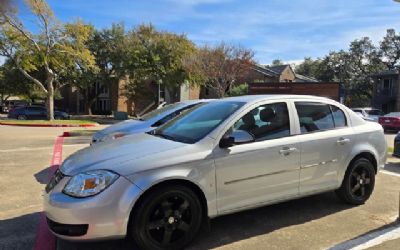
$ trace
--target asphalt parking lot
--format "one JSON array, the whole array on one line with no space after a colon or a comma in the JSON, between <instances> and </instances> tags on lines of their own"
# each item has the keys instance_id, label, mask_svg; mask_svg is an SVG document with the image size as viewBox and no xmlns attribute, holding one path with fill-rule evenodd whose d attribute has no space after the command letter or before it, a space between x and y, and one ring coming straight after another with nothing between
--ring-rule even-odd
<instances>
[{"instance_id":1,"label":"asphalt parking lot","mask_svg":"<svg viewBox=\"0 0 400 250\"><path fill-rule=\"evenodd\" d=\"M384 171L377 176L376 188L371 198L365 205L354 207L341 203L332 192L310 197L217 218L211 221L211 232L203 231L196 239L189 249L311 249L328 249L337 246L347 241L380 229L392 226L398 214L400 183L400 161L390 157ZM42 208L42 191L48 179L50 162L53 154L53 148L56 137L68 129L54 128L32 128L0 126L0 249L37 249L37 234L39 230L39 219ZM74 243L58 240L53 249L131 249L131 242L124 240L82 243ZM62 158L88 145L89 137L73 137L63 139ZM395 249L399 246L398 241L392 240L374 247L373 249ZM392 145L394 135L387 135L388 144Z\"/></svg>"}]
</instances>

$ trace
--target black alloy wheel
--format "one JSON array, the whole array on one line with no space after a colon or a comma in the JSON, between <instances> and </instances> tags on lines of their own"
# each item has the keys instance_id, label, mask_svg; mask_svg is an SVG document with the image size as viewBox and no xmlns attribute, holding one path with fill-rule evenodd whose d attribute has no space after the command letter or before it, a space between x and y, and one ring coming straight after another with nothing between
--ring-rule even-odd
<instances>
[{"instance_id":1,"label":"black alloy wheel","mask_svg":"<svg viewBox=\"0 0 400 250\"><path fill-rule=\"evenodd\" d=\"M364 158L358 158L351 164L346 172L342 185L336 192L339 197L346 202L351 204L358 205L365 203L369 198L373 191L375 183L375 172L374 168L372 164L368 159Z\"/></svg>"},{"instance_id":2,"label":"black alloy wheel","mask_svg":"<svg viewBox=\"0 0 400 250\"><path fill-rule=\"evenodd\" d=\"M141 249L181 249L187 245L194 238L200 227L202 219L202 210L200 202L195 193L190 189L184 186L180 186L174 185L156 189L143 199L133 213L133 218L131 221L130 227L134 239Z\"/></svg>"}]
</instances>

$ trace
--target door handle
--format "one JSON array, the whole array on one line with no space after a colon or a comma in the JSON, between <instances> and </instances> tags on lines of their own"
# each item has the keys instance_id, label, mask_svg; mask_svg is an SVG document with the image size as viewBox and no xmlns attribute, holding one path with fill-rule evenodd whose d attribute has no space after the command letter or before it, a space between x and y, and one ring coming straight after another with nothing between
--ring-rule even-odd
<instances>
[{"instance_id":1,"label":"door handle","mask_svg":"<svg viewBox=\"0 0 400 250\"><path fill-rule=\"evenodd\" d=\"M279 154L286 156L293 152L296 152L297 150L297 148L293 147L283 147L280 151L279 149Z\"/></svg>"},{"instance_id":2,"label":"door handle","mask_svg":"<svg viewBox=\"0 0 400 250\"><path fill-rule=\"evenodd\" d=\"M340 138L337 140L337 144L342 145L343 145L350 142L350 139L341 137L342 138Z\"/></svg>"}]
</instances>

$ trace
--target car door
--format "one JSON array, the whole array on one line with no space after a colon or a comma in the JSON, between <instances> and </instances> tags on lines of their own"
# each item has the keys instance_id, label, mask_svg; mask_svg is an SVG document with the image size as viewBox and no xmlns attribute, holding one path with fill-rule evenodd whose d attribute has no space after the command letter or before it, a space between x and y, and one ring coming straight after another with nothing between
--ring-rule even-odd
<instances>
[{"instance_id":1,"label":"car door","mask_svg":"<svg viewBox=\"0 0 400 250\"><path fill-rule=\"evenodd\" d=\"M25 110L27 110L27 115L29 118L30 119L34 119L36 120L41 119L45 119L46 117L46 109L41 107L29 107Z\"/></svg>"},{"instance_id":2,"label":"car door","mask_svg":"<svg viewBox=\"0 0 400 250\"><path fill-rule=\"evenodd\" d=\"M353 140L353 133L352 128L347 125L346 117L342 110L336 106L320 102L309 102L295 102L295 106L297 111L300 127L299 135L298 137L301 144L301 160L300 183L300 194L304 194L336 188L341 184L338 181L338 171L345 161L350 151Z\"/></svg>"},{"instance_id":3,"label":"car door","mask_svg":"<svg viewBox=\"0 0 400 250\"><path fill-rule=\"evenodd\" d=\"M254 206L271 201L298 195L300 163L299 143L296 137L291 135L291 118L288 112L288 107L286 102L281 102L261 105L253 109L242 117L239 116L237 121L227 133L226 137L234 130L244 130L254 135L255 141L247 144L237 145L227 148L215 147L213 154L215 159L216 173L218 211L222 213L250 206Z\"/></svg>"}]
</instances>

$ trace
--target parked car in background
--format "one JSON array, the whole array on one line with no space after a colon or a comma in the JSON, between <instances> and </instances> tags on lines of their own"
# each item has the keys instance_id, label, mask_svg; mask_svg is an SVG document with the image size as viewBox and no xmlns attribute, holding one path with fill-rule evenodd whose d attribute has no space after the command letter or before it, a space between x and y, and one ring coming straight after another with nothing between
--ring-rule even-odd
<instances>
[{"instance_id":1,"label":"parked car in background","mask_svg":"<svg viewBox=\"0 0 400 250\"><path fill-rule=\"evenodd\" d=\"M25 120L42 120L47 118L47 110L45 107L39 106L26 106L22 107L17 107L10 110L8 114L8 118L12 119ZM54 118L59 120L68 119L70 117L68 113L61 111L55 110L54 113Z\"/></svg>"},{"instance_id":2,"label":"parked car in background","mask_svg":"<svg viewBox=\"0 0 400 250\"><path fill-rule=\"evenodd\" d=\"M378 123L366 122L342 104L326 98L309 96L279 95L259 96L255 95L226 98L198 105L150 132L125 136L118 140L110 140L79 151L68 157L46 187L44 209L49 227L56 236L69 240L85 240L132 237L141 249L181 249L192 241L202 224L215 217L243 210L332 190L345 202L358 206L368 200L374 189L375 176L386 161L387 147L382 127Z\"/></svg>"},{"instance_id":3,"label":"parked car in background","mask_svg":"<svg viewBox=\"0 0 400 250\"><path fill-rule=\"evenodd\" d=\"M10 110L14 108L28 106L29 104L29 102L24 100L7 100L3 102L0 107L0 112L3 113L8 113L9 111Z\"/></svg>"},{"instance_id":4,"label":"parked car in background","mask_svg":"<svg viewBox=\"0 0 400 250\"><path fill-rule=\"evenodd\" d=\"M400 130L400 112L391 112L379 118L379 124L381 124L385 131L389 130L393 131L397 131L396 132Z\"/></svg>"},{"instance_id":5,"label":"parked car in background","mask_svg":"<svg viewBox=\"0 0 400 250\"><path fill-rule=\"evenodd\" d=\"M352 108L352 110L362 117L364 119L368 121L371 121L378 122L379 118L380 117L384 115L384 114L381 110L372 108Z\"/></svg>"},{"instance_id":6,"label":"parked car in background","mask_svg":"<svg viewBox=\"0 0 400 250\"><path fill-rule=\"evenodd\" d=\"M105 141L107 140L119 138L126 135L131 134L143 132L147 132L165 123L180 114L184 111L202 103L208 102L211 100L206 99L202 100L189 100L175 103L163 106L148 113L144 115L137 119L133 119L124 121L108 127L94 134L92 140L92 144Z\"/></svg>"}]
</instances>

